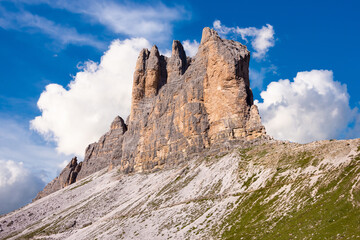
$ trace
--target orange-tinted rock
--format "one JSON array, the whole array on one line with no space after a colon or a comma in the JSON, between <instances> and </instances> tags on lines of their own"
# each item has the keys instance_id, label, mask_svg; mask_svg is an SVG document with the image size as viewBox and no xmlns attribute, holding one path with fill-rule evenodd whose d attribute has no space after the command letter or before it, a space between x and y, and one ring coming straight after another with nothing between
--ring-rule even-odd
<instances>
[{"instance_id":1,"label":"orange-tinted rock","mask_svg":"<svg viewBox=\"0 0 360 240\"><path fill-rule=\"evenodd\" d=\"M82 168L76 179L83 178L105 167L112 168L118 165L124 173L133 172L151 171L167 167L172 167L200 154L211 151L216 152L247 141L267 139L257 108L253 103L253 97L249 81L249 69L250 53L245 46L236 41L221 39L215 31L208 28L204 28L201 43L196 56L192 58L186 57L183 47L179 41L174 41L172 47L172 54L170 58L160 55L157 47L153 46L151 50L143 49L138 57L134 74L132 96L131 111L127 126L121 118L117 117L111 125L110 131L101 137L99 141L88 146Z\"/></svg>"},{"instance_id":2,"label":"orange-tinted rock","mask_svg":"<svg viewBox=\"0 0 360 240\"><path fill-rule=\"evenodd\" d=\"M252 138L252 131L263 133L258 136L265 134L265 130L261 123L260 118L257 111L251 111L253 104L253 98L249 82L249 66L250 54L246 47L238 42L220 39L216 32L206 27L203 31L203 38L197 56L206 60L206 74L204 78L204 102L210 125L209 136L211 142L218 142L222 139L241 138ZM253 124L252 121L256 121L260 124ZM250 130L248 125L252 126Z\"/></svg>"},{"instance_id":3,"label":"orange-tinted rock","mask_svg":"<svg viewBox=\"0 0 360 240\"><path fill-rule=\"evenodd\" d=\"M250 54L246 47L238 42L221 39L215 31L205 27L198 53L193 59L187 58L180 41L173 41L172 57L165 59L167 71L165 85L159 86L157 96L145 95L141 100L133 97L138 90L133 90L132 114L129 123L129 130L124 134L123 153L120 166L126 172L151 170L167 166L172 166L184 161L193 155L215 146L220 147L224 145L228 146L240 141L252 140L266 136L264 128L261 123L257 109L253 102L252 93L249 82L249 66ZM140 53L139 59L144 59L143 63L138 62L134 77L134 84L136 84L140 71L144 77L144 82L154 83L153 76L148 69L149 58L142 58L144 50ZM154 85L146 84L145 91Z\"/></svg>"}]
</instances>

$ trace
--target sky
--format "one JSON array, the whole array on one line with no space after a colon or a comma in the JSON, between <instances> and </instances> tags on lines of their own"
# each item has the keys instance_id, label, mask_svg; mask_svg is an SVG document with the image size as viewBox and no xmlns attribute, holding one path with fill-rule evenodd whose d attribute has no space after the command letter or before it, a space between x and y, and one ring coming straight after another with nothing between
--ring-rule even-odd
<instances>
[{"instance_id":1,"label":"sky","mask_svg":"<svg viewBox=\"0 0 360 240\"><path fill-rule=\"evenodd\" d=\"M11 211L30 202L41 189L58 174L74 155L83 158L87 144L94 142L109 129L111 121L118 115L126 119L130 110L132 78L136 60L140 50L156 44L163 55L169 55L173 39L181 40L188 56L195 56L201 38L202 28L207 27L214 28L224 38L236 40L246 45L251 52L250 79L255 101L267 131L273 138L303 143L325 139L344 139L360 137L360 79L359 75L360 35L360 4L358 0L296 1L174 1L58 0L0 0L0 165L0 215Z\"/></svg>"}]
</instances>

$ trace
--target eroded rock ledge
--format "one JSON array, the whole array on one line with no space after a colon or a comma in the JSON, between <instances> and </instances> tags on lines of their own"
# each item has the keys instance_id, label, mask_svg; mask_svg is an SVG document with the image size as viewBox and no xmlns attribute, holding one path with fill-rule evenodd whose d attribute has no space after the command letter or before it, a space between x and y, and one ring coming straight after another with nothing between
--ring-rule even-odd
<instances>
[{"instance_id":1,"label":"eroded rock ledge","mask_svg":"<svg viewBox=\"0 0 360 240\"><path fill-rule=\"evenodd\" d=\"M80 171L82 166L82 162L78 163L77 161L77 157L74 157L70 162L62 171L59 175L59 176L46 185L44 189L40 192L39 192L34 200L41 198L50 194L75 182Z\"/></svg>"},{"instance_id":2,"label":"eroded rock ledge","mask_svg":"<svg viewBox=\"0 0 360 240\"><path fill-rule=\"evenodd\" d=\"M160 55L157 47L153 46L151 50L143 49L138 57L134 77L131 108L131 112L126 124L123 119L118 116L111 125L110 131L103 135L97 143L90 144L87 148L84 160L75 180L81 179L103 168L109 167L120 166L120 170L126 173L133 172L152 171L166 167L171 167L186 161L194 155L210 150L219 151L224 148L228 148L237 143L259 139L269 139L261 122L257 107L253 103L253 97L249 81L249 69L250 53L245 46L238 42L220 38L215 30L204 28L201 43L195 57L191 58L187 57L180 41L174 41L172 47L172 54L170 58ZM60 176L43 189L48 189L47 194L63 187L59 182ZM42 191L38 196L44 196Z\"/></svg>"}]
</instances>

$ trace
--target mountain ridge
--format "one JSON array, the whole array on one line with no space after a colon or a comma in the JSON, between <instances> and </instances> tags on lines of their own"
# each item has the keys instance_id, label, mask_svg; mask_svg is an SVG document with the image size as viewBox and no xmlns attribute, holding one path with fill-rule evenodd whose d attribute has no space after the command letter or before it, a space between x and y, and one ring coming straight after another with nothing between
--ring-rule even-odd
<instances>
[{"instance_id":1,"label":"mountain ridge","mask_svg":"<svg viewBox=\"0 0 360 240\"><path fill-rule=\"evenodd\" d=\"M173 41L172 57L168 58L160 55L156 46L149 50L145 49L140 52L134 75L132 106L130 115L126 122L119 115L111 122L110 130L97 141L87 147L84 161L79 163L75 156L61 173L39 193L35 201L19 209L0 217L0 239L225 239L360 239L360 139L344 140L325 140L302 144L276 140L267 135L252 96L248 74L250 54L246 47L234 41L221 39L214 30L205 27L198 53L194 58L187 58L180 41Z\"/></svg>"},{"instance_id":2,"label":"mountain ridge","mask_svg":"<svg viewBox=\"0 0 360 240\"><path fill-rule=\"evenodd\" d=\"M0 234L0 239L170 239L292 239L358 239L360 235L359 221L360 217L360 139L352 140L327 140L304 144L299 144L272 140L265 143L233 148L220 155L215 154L204 157L200 156L169 169L159 171L127 174L116 168L109 171L105 168L79 181L0 218L3 230Z\"/></svg>"},{"instance_id":3,"label":"mountain ridge","mask_svg":"<svg viewBox=\"0 0 360 240\"><path fill-rule=\"evenodd\" d=\"M117 116L113 122L108 133L102 136L98 142L89 145L85 152L85 157L80 170L75 174L76 178L72 183L106 167L110 169L119 165L124 173L160 170L164 168L171 167L188 160L195 155L207 151L220 151L244 141L260 141L269 139L261 122L257 107L253 102L253 98L249 80L249 69L250 53L245 46L238 42L220 38L216 31L209 28L204 28L198 52L194 58L187 57L182 45L177 39L173 41L171 57L161 56L155 44L150 50L144 49L140 52L134 73L131 108L131 112L126 124L121 117ZM68 182L71 172L68 165L58 177L49 184L37 195L36 200L65 186L62 182Z\"/></svg>"}]
</instances>

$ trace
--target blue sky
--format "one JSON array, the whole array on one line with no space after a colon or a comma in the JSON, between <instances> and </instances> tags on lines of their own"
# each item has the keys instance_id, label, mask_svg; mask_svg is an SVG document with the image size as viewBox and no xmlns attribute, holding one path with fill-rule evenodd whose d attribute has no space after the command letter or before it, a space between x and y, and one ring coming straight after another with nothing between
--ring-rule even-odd
<instances>
[{"instance_id":1,"label":"blue sky","mask_svg":"<svg viewBox=\"0 0 360 240\"><path fill-rule=\"evenodd\" d=\"M342 1L226 1L118 1L112 0L100 1L0 0L0 82L0 161L5 167L0 172L0 196L17 193L18 199L9 204L5 197L0 197L0 214L16 208L32 199L38 190L57 175L66 162L74 155L83 156L84 146L94 141L106 131L112 119L118 114L125 119L129 109L133 68L138 50L156 44L162 53L167 54L174 38L188 44L187 53L194 53L204 27L215 27L222 37L237 40L247 45L252 54L250 81L265 127L275 138L303 142L334 138L352 138L360 136L360 119L358 109L360 105L359 61L360 49L360 3L354 0ZM213 24L216 20L220 21L218 26Z\"/></svg>"}]
</instances>

